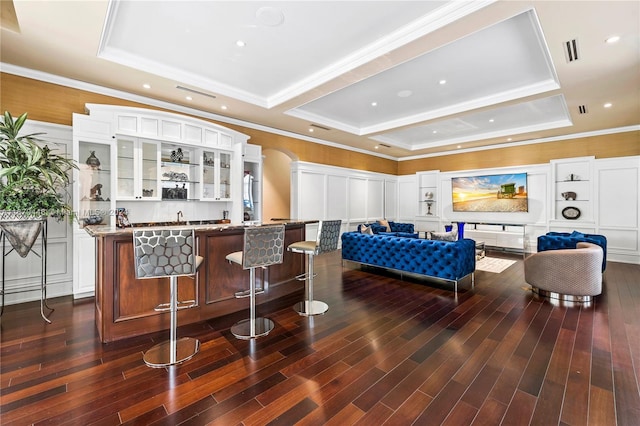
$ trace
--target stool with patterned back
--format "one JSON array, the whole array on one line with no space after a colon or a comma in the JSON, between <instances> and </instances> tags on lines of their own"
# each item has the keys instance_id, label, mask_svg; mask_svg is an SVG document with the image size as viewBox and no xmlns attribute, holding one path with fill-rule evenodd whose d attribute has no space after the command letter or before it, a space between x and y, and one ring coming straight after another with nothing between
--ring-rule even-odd
<instances>
[{"instance_id":1,"label":"stool with patterned back","mask_svg":"<svg viewBox=\"0 0 640 426\"><path fill-rule=\"evenodd\" d=\"M142 228L133 230L133 235L135 266L135 276L139 279L147 279L169 277L170 281L170 302L158 305L155 310L161 312L166 311L170 312L170 340L156 345L144 353L143 359L148 366L157 368L174 365L191 359L199 350L199 340L188 337L177 339L177 310L195 306L195 300L181 302L177 301L177 281L179 276L195 276L198 268L204 259L196 254L195 238L193 229Z\"/></svg>"},{"instance_id":2,"label":"stool with patterned back","mask_svg":"<svg viewBox=\"0 0 640 426\"><path fill-rule=\"evenodd\" d=\"M273 226L263 226L244 228L244 243L243 250L231 253L225 257L230 262L238 264L250 271L249 295L250 311L250 317L240 321L231 327L232 334L237 338L246 340L267 335L274 327L274 323L270 319L256 316L255 302L256 298L256 279L255 268L265 268L271 265L282 263L283 259L285 229L283 224ZM263 289L266 290L266 286L263 282ZM242 297L236 294L237 298Z\"/></svg>"},{"instance_id":3,"label":"stool with patterned back","mask_svg":"<svg viewBox=\"0 0 640 426\"><path fill-rule=\"evenodd\" d=\"M314 257L321 254L336 250L340 236L341 224L341 220L320 221L316 240L312 241L302 241L294 243L288 246L288 250L295 253L301 253L307 255L307 272L295 278L305 281L305 300L298 303L292 308L302 316L309 316L323 314L328 310L328 305L324 302L318 300L314 300L313 291L313 287L315 274L314 269Z\"/></svg>"}]
</instances>

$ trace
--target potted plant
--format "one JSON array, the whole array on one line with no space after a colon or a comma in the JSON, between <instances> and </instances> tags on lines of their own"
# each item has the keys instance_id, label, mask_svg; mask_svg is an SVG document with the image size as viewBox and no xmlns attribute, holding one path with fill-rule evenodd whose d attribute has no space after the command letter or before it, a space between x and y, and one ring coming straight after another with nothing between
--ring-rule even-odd
<instances>
[{"instance_id":1,"label":"potted plant","mask_svg":"<svg viewBox=\"0 0 640 426\"><path fill-rule=\"evenodd\" d=\"M27 119L27 112L14 119L9 112L5 112L0 123L0 225L13 246L22 257L26 257L39 232L43 220L50 216L62 219L65 215L72 219L72 209L64 195L65 189L70 183L69 171L76 166L72 159L55 153L38 137L44 133L37 133L19 136L20 131ZM16 240L20 240L23 236L33 239L30 244L16 246ZM26 231L25 222L33 222L39 225Z\"/></svg>"}]
</instances>

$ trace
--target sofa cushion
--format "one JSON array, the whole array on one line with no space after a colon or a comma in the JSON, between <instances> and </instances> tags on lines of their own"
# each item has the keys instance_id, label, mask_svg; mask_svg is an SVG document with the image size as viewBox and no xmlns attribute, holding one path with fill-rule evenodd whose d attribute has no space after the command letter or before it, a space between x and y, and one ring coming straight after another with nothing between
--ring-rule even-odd
<instances>
[{"instance_id":1,"label":"sofa cushion","mask_svg":"<svg viewBox=\"0 0 640 426\"><path fill-rule=\"evenodd\" d=\"M366 226L371 228L374 234L384 233L391 232L415 233L414 229L414 225L410 223L401 223L389 221L388 222L390 229L389 231L387 227L377 222L369 223L358 225L357 231L361 232L362 227Z\"/></svg>"},{"instance_id":2,"label":"sofa cushion","mask_svg":"<svg viewBox=\"0 0 640 426\"><path fill-rule=\"evenodd\" d=\"M359 227L359 231L364 234L373 235L375 235L371 226L362 225L360 226Z\"/></svg>"},{"instance_id":3,"label":"sofa cushion","mask_svg":"<svg viewBox=\"0 0 640 426\"><path fill-rule=\"evenodd\" d=\"M410 233L415 233L414 226L412 223L404 223L389 221L389 225L391 229L391 232Z\"/></svg>"},{"instance_id":4,"label":"sofa cushion","mask_svg":"<svg viewBox=\"0 0 640 426\"><path fill-rule=\"evenodd\" d=\"M451 230L453 231L441 232L430 232L428 236L430 240L431 239L433 240L448 241L455 241L458 239L457 236L457 230Z\"/></svg>"},{"instance_id":5,"label":"sofa cushion","mask_svg":"<svg viewBox=\"0 0 640 426\"><path fill-rule=\"evenodd\" d=\"M377 235L391 236L407 238L419 238L419 234L418 233L408 232L381 232Z\"/></svg>"},{"instance_id":6,"label":"sofa cushion","mask_svg":"<svg viewBox=\"0 0 640 426\"><path fill-rule=\"evenodd\" d=\"M391 232L392 230L389 223L390 222L385 219L382 219L377 221L378 224L385 227L386 228L386 232Z\"/></svg>"}]
</instances>

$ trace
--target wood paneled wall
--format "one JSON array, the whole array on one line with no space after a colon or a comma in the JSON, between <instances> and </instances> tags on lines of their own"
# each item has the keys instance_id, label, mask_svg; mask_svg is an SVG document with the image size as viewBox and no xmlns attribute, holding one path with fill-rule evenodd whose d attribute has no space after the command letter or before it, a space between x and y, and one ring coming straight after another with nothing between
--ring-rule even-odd
<instances>
[{"instance_id":1,"label":"wood paneled wall","mask_svg":"<svg viewBox=\"0 0 640 426\"><path fill-rule=\"evenodd\" d=\"M605 158L640 155L640 131L632 132L497 149L397 162L378 157L310 142L290 137L221 122L205 119L251 136L250 143L260 145L264 149L277 149L292 153L298 160L322 164L389 174L407 175L419 171L434 170L449 171L545 163L553 159L593 155L597 158ZM49 83L5 73L0 73L0 111L9 110L14 116L28 111L30 119L65 125L72 125L72 113L84 113L85 103L96 103L129 106L160 110L164 109L122 99Z\"/></svg>"},{"instance_id":2,"label":"wood paneled wall","mask_svg":"<svg viewBox=\"0 0 640 426\"><path fill-rule=\"evenodd\" d=\"M72 125L72 113L85 113L85 103L94 103L128 106L159 110L170 111L165 109L81 90L0 72L0 111L9 111L15 116L28 111L29 119L65 125ZM241 132L250 136L249 143L262 146L263 150L271 148L287 151L296 156L298 160L342 167L379 172L393 175L397 173L397 162L395 161L342 149L314 143L290 137L194 116L194 117L218 124Z\"/></svg>"},{"instance_id":3,"label":"wood paneled wall","mask_svg":"<svg viewBox=\"0 0 640 426\"><path fill-rule=\"evenodd\" d=\"M543 143L457 154L398 162L398 175L414 174L419 171L437 170L444 171L453 171L548 163L551 159L557 159L586 156L594 156L598 158L607 158L640 155L640 131L630 132Z\"/></svg>"}]
</instances>

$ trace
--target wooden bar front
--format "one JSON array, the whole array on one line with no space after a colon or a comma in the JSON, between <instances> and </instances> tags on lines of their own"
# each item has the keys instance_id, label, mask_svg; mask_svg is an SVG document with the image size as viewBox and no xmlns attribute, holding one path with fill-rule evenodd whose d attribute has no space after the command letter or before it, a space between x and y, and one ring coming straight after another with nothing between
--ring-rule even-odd
<instances>
[{"instance_id":1,"label":"wooden bar front","mask_svg":"<svg viewBox=\"0 0 640 426\"><path fill-rule=\"evenodd\" d=\"M158 312L153 309L158 305L170 301L169 278L135 279L132 234L119 232L96 234L97 263L96 272L96 322L102 343L169 329L169 312ZM236 299L234 293L249 288L249 271L236 264L231 264L224 258L230 253L243 250L244 227L234 227L215 229L196 227L196 237L199 253L205 260L194 277L180 277L178 281L178 300L196 300L197 305L193 308L183 309L178 312L178 326L213 318L249 308L248 298ZM285 248L283 263L255 270L258 284L268 285L268 291L256 298L258 305L304 288L294 277L304 272L305 260L303 255L288 252ZM285 247L294 242L305 240L305 223L286 224L285 237Z\"/></svg>"}]
</instances>

